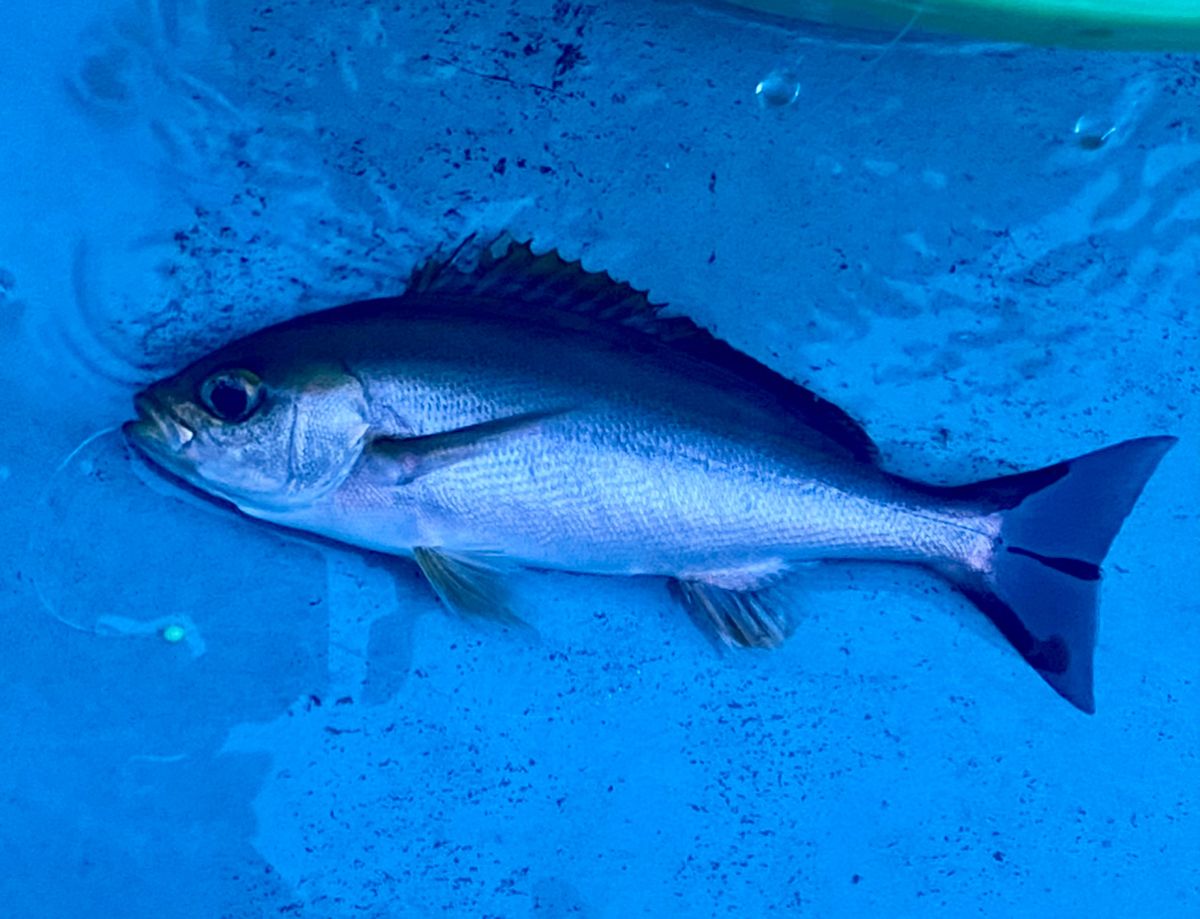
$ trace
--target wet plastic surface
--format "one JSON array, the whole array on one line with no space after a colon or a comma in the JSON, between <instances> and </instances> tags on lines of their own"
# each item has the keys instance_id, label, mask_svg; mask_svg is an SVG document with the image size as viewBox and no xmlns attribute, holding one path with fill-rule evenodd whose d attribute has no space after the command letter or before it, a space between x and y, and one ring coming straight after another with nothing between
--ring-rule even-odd
<instances>
[{"instance_id":1,"label":"wet plastic surface","mask_svg":"<svg viewBox=\"0 0 1200 919\"><path fill-rule=\"evenodd\" d=\"M14 915L46 917L742 915L1187 914L1200 896L1194 849L1196 725L1200 229L1200 62L1184 56L1114 56L902 41L883 54L857 37L784 30L670 4L479 3L383 7L141 3L98 18L94 4L21 5L6 15L11 51L0 59L5 129L0 135L0 393L2 686L0 899ZM816 568L798 578L799 634L779 653L715 656L657 584L527 574L516 590L537 636L476 629L443 615L416 572L289 536L150 488L112 434L100 437L55 471L85 436L129 418L131 386L263 323L354 298L396 292L417 257L471 232L506 228L629 280L862 418L896 472L951 483L1044 464L1132 436L1167 432L1181 437L1126 525L1106 565L1095 718L1066 706L942 584L900 569Z\"/></svg>"}]
</instances>

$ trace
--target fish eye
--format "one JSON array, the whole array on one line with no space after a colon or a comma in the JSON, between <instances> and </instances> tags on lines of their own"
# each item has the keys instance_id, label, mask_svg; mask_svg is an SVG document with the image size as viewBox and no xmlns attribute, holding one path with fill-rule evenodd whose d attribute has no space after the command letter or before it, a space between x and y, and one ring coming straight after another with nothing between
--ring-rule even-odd
<instances>
[{"instance_id":1,"label":"fish eye","mask_svg":"<svg viewBox=\"0 0 1200 919\"><path fill-rule=\"evenodd\" d=\"M262 402L262 383L256 375L246 370L223 370L210 376L201 385L199 396L204 408L219 420L230 423L238 423L250 417Z\"/></svg>"}]
</instances>

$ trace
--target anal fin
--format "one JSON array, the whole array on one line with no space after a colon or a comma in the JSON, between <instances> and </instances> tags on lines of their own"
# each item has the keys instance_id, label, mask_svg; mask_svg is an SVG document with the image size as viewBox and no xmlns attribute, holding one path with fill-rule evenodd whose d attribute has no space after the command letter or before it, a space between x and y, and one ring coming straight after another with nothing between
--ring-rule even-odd
<instances>
[{"instance_id":1,"label":"anal fin","mask_svg":"<svg viewBox=\"0 0 1200 919\"><path fill-rule=\"evenodd\" d=\"M741 647L774 648L782 644L791 632L791 624L787 615L773 605L769 590L760 588L735 590L698 580L673 580L669 583L673 593L680 601L694 623L708 636L720 645Z\"/></svg>"},{"instance_id":2,"label":"anal fin","mask_svg":"<svg viewBox=\"0 0 1200 919\"><path fill-rule=\"evenodd\" d=\"M521 620L510 610L506 588L503 583L504 570L482 558L425 547L418 547L413 550L414 559L440 599L452 610L466 617L487 619L509 625L521 624Z\"/></svg>"}]
</instances>

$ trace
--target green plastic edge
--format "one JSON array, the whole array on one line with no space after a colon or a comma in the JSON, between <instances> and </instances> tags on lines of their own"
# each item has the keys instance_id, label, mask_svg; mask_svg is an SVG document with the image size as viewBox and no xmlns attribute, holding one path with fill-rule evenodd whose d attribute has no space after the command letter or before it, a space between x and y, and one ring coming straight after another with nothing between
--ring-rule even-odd
<instances>
[{"instance_id":1,"label":"green plastic edge","mask_svg":"<svg viewBox=\"0 0 1200 919\"><path fill-rule=\"evenodd\" d=\"M725 0L725 2L775 15L840 26L897 29L914 18L918 29L989 40L1092 49L1200 52L1200 0L824 0Z\"/></svg>"}]
</instances>

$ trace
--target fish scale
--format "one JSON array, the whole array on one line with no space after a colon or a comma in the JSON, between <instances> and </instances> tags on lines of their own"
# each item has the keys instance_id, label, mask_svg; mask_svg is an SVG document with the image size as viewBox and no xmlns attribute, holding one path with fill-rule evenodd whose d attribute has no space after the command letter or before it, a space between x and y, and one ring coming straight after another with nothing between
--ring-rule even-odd
<instances>
[{"instance_id":1,"label":"fish scale","mask_svg":"<svg viewBox=\"0 0 1200 919\"><path fill-rule=\"evenodd\" d=\"M1031 472L953 488L907 480L884 469L869 436L842 409L730 347L683 317L663 317L642 293L556 257L511 244L486 249L473 269L431 263L418 271L404 297L346 305L266 329L226 346L137 396L138 419L125 427L131 443L164 469L259 519L373 550L414 558L445 603L463 613L512 619L504 572L515 565L603 575L655 575L668 579L690 617L720 643L772 647L786 638L791 622L774 587L795 566L817 560L915 563L946 579L979 607L1050 686L1085 712L1093 709L1093 658L1100 563L1172 437L1144 437Z\"/></svg>"}]
</instances>

